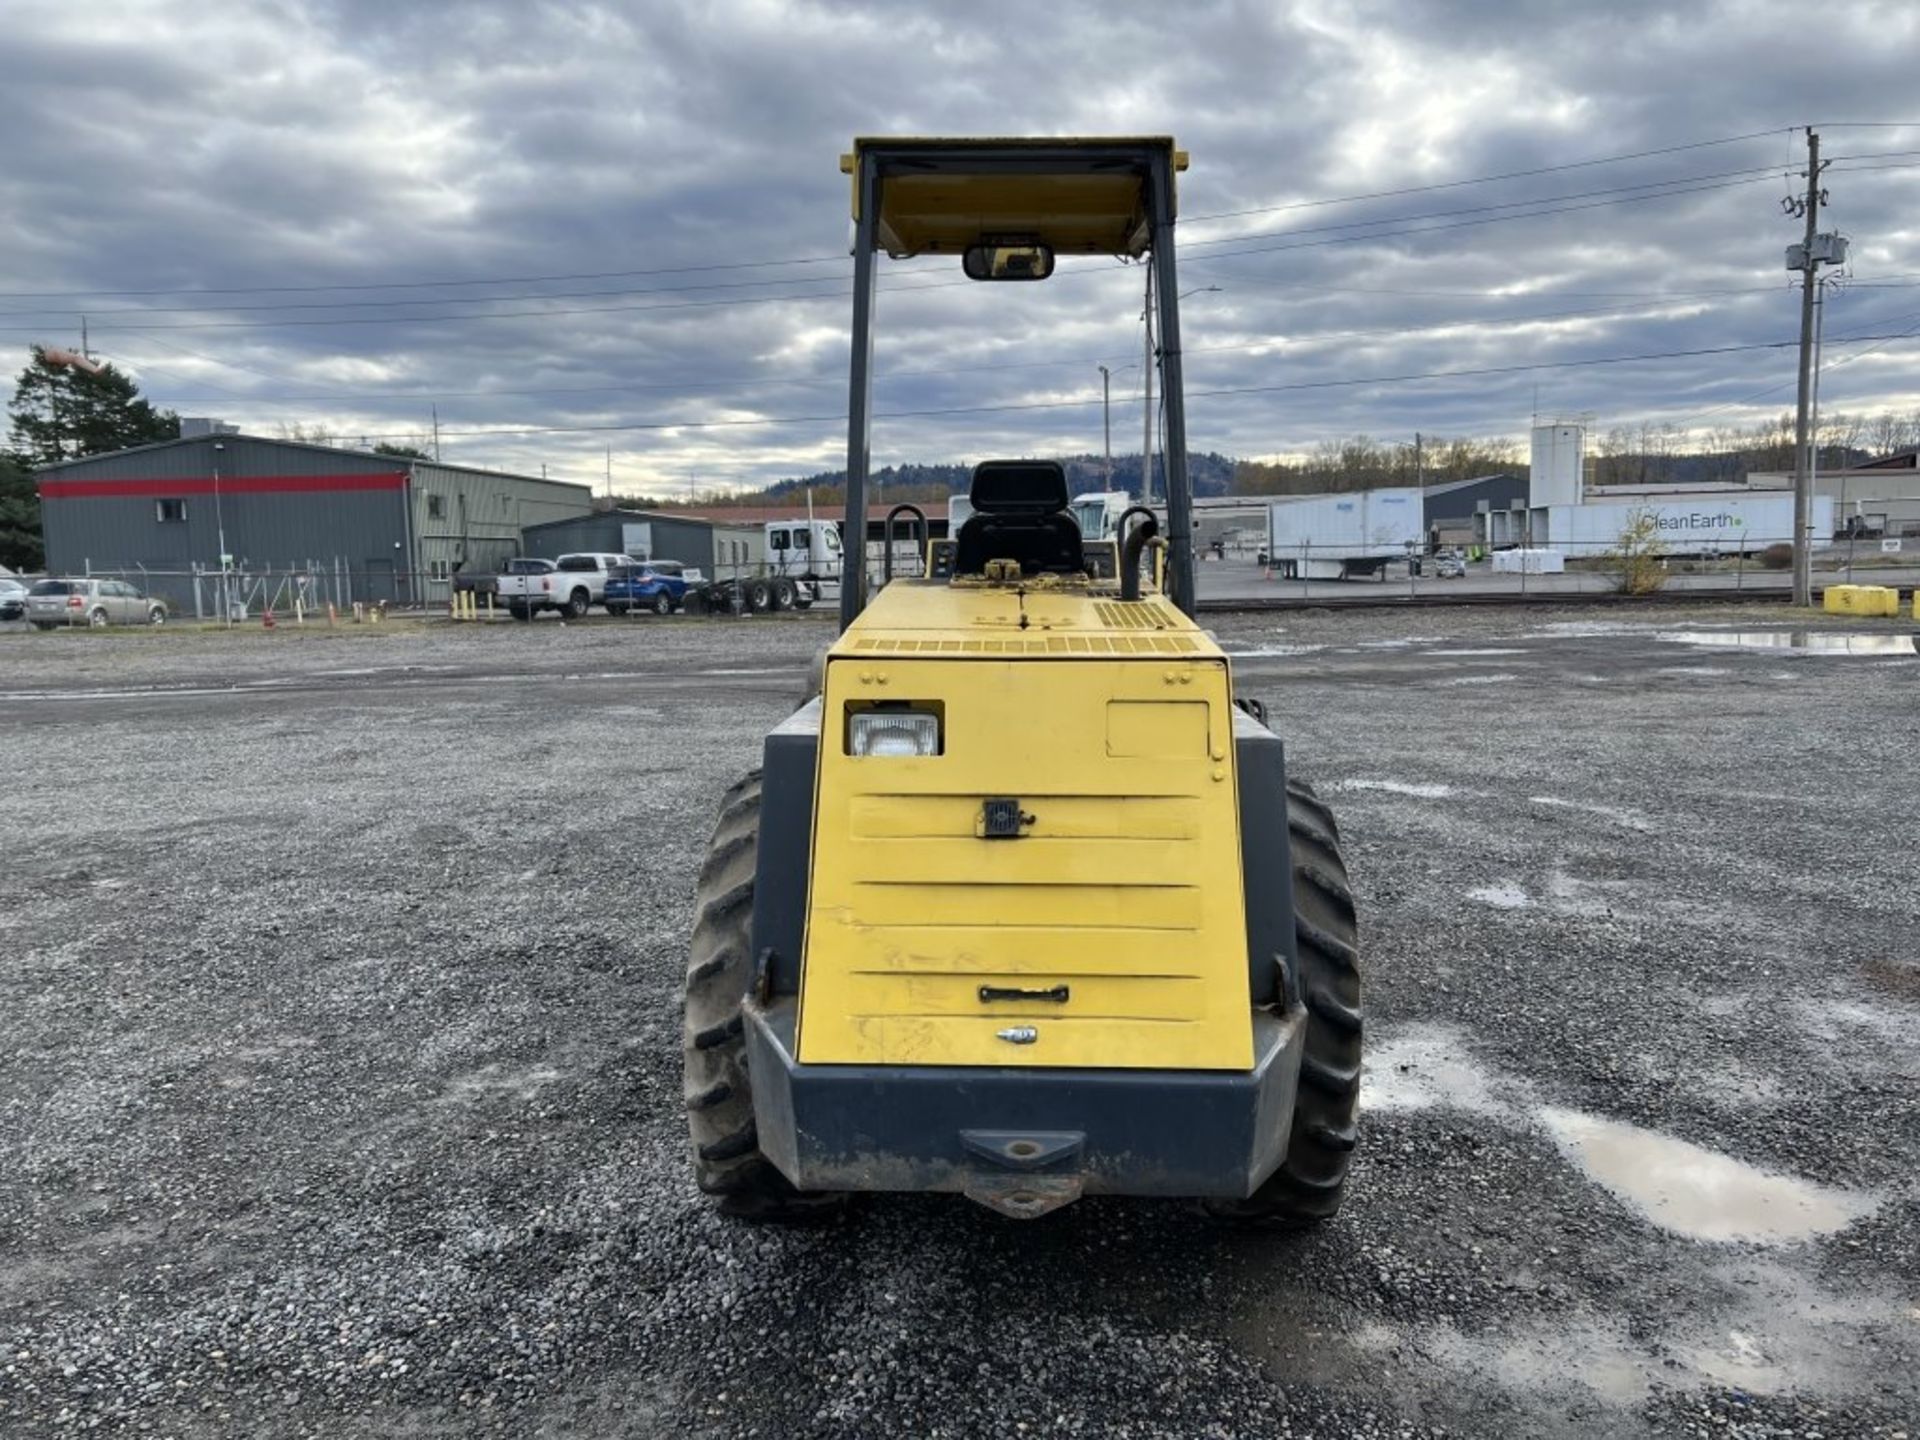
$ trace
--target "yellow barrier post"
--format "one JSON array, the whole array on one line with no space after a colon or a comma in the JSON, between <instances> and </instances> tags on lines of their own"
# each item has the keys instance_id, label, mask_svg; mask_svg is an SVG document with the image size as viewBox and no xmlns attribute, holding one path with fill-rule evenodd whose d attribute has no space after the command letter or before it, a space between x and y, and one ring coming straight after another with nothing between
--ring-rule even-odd
<instances>
[{"instance_id":1,"label":"yellow barrier post","mask_svg":"<svg viewBox=\"0 0 1920 1440\"><path fill-rule=\"evenodd\" d=\"M1897 618L1899 613L1899 598L1897 590L1882 586L1844 584L1826 588L1823 597L1823 608L1826 613L1840 615Z\"/></svg>"}]
</instances>

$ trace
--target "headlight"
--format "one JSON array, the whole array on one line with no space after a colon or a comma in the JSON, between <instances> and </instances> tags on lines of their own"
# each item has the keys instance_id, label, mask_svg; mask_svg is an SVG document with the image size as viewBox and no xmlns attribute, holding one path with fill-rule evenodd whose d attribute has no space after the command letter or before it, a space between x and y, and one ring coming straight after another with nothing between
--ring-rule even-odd
<instances>
[{"instance_id":1,"label":"headlight","mask_svg":"<svg viewBox=\"0 0 1920 1440\"><path fill-rule=\"evenodd\" d=\"M941 754L939 716L931 711L908 709L854 711L850 714L847 741L848 754L857 757L912 757L935 756Z\"/></svg>"}]
</instances>

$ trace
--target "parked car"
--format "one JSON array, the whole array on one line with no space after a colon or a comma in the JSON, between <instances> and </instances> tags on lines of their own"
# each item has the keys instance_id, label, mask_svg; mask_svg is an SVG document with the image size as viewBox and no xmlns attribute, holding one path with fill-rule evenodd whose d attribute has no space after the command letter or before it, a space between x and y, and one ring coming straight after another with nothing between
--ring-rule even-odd
<instances>
[{"instance_id":1,"label":"parked car","mask_svg":"<svg viewBox=\"0 0 1920 1440\"><path fill-rule=\"evenodd\" d=\"M25 618L28 585L10 577L0 577L0 621L17 621Z\"/></svg>"},{"instance_id":2,"label":"parked car","mask_svg":"<svg viewBox=\"0 0 1920 1440\"><path fill-rule=\"evenodd\" d=\"M49 630L61 625L86 625L100 628L112 624L163 624L167 617L166 602L145 595L128 582L94 577L75 577L38 580L29 589L26 602L26 616L38 629Z\"/></svg>"},{"instance_id":3,"label":"parked car","mask_svg":"<svg viewBox=\"0 0 1920 1440\"><path fill-rule=\"evenodd\" d=\"M1466 578L1466 559L1457 551L1442 551L1434 558L1434 572L1437 578Z\"/></svg>"},{"instance_id":4,"label":"parked car","mask_svg":"<svg viewBox=\"0 0 1920 1440\"><path fill-rule=\"evenodd\" d=\"M530 619L543 609L553 608L572 618L583 617L591 606L604 604L606 580L616 566L635 566L641 563L624 554L586 552L562 555L553 561L523 558L512 560L497 581L496 592L516 619Z\"/></svg>"},{"instance_id":5,"label":"parked car","mask_svg":"<svg viewBox=\"0 0 1920 1440\"><path fill-rule=\"evenodd\" d=\"M615 567L607 579L604 592L605 607L611 615L624 615L630 610L647 609L658 615L668 615L682 605L689 583L679 562L660 560Z\"/></svg>"}]
</instances>

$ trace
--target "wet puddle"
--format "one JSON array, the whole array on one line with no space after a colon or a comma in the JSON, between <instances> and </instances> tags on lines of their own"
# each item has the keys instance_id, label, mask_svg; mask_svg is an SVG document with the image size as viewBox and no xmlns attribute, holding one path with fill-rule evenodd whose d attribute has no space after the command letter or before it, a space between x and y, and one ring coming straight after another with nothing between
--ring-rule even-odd
<instances>
[{"instance_id":1,"label":"wet puddle","mask_svg":"<svg viewBox=\"0 0 1920 1440\"><path fill-rule=\"evenodd\" d=\"M1609 820L1625 829L1647 834L1655 828L1646 818L1632 811L1617 807L1550 796L1536 795L1529 798L1529 803L1545 807L1569 810L1597 816Z\"/></svg>"},{"instance_id":2,"label":"wet puddle","mask_svg":"<svg viewBox=\"0 0 1920 1440\"><path fill-rule=\"evenodd\" d=\"M1565 1155L1597 1182L1660 1227L1685 1237L1704 1241L1786 1244L1841 1230L1875 1207L1865 1199L1783 1174L1769 1172L1673 1137L1621 1122L1556 1107L1542 1107L1537 1114Z\"/></svg>"},{"instance_id":3,"label":"wet puddle","mask_svg":"<svg viewBox=\"0 0 1920 1440\"><path fill-rule=\"evenodd\" d=\"M1783 1246L1838 1232L1879 1208L1875 1198L1757 1167L1674 1136L1570 1108L1541 1104L1526 1080L1496 1071L1475 1059L1460 1028L1440 1023L1398 1027L1371 1047L1362 1071L1362 1113L1461 1112L1516 1126L1542 1128L1567 1160L1591 1180L1660 1228L1689 1240ZM1762 1091L1772 1085L1769 1076L1746 1077Z\"/></svg>"},{"instance_id":4,"label":"wet puddle","mask_svg":"<svg viewBox=\"0 0 1920 1440\"><path fill-rule=\"evenodd\" d=\"M1450 1026L1418 1026L1394 1033L1386 1042L1371 1044L1362 1069L1362 1111L1414 1111L1444 1108L1484 1115L1506 1116L1511 1108L1500 1096L1495 1077L1473 1059L1460 1032Z\"/></svg>"},{"instance_id":5,"label":"wet puddle","mask_svg":"<svg viewBox=\"0 0 1920 1440\"><path fill-rule=\"evenodd\" d=\"M1784 631L1733 630L1661 632L1658 638L1667 642L1691 645L1768 650L1793 650L1807 653L1878 656L1909 656L1920 654L1920 646L1913 635L1883 634L1860 634L1798 630Z\"/></svg>"},{"instance_id":6,"label":"wet puddle","mask_svg":"<svg viewBox=\"0 0 1920 1440\"><path fill-rule=\"evenodd\" d=\"M1425 799L1445 799L1455 795L1454 787L1442 784L1423 784L1390 780L1353 779L1336 782L1331 788L1342 791L1375 791Z\"/></svg>"}]
</instances>

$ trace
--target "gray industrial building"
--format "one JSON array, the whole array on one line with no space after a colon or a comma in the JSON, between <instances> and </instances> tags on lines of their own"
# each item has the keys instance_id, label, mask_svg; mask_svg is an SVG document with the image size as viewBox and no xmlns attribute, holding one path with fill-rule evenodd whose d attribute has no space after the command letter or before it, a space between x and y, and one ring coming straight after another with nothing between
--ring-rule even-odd
<instances>
[{"instance_id":1,"label":"gray industrial building","mask_svg":"<svg viewBox=\"0 0 1920 1440\"><path fill-rule=\"evenodd\" d=\"M200 613L204 602L197 576L221 574L223 548L242 603L270 603L273 577L305 575L310 592L330 598L409 604L445 601L457 570L492 571L518 552L526 528L590 512L590 487L397 456L232 433L210 433L63 463L38 472L48 570L51 574L120 573L133 577L185 613Z\"/></svg>"},{"instance_id":2,"label":"gray industrial building","mask_svg":"<svg viewBox=\"0 0 1920 1440\"><path fill-rule=\"evenodd\" d=\"M718 577L760 553L760 526L731 526L711 519L660 511L610 510L527 526L524 535L524 554L549 559L575 552L623 553L638 559L672 560L698 568L709 577Z\"/></svg>"},{"instance_id":3,"label":"gray industrial building","mask_svg":"<svg viewBox=\"0 0 1920 1440\"><path fill-rule=\"evenodd\" d=\"M1429 546L1464 545L1485 542L1487 526L1475 517L1494 512L1525 511L1529 503L1529 479L1523 475L1502 474L1429 484L1422 490L1423 520Z\"/></svg>"}]
</instances>

